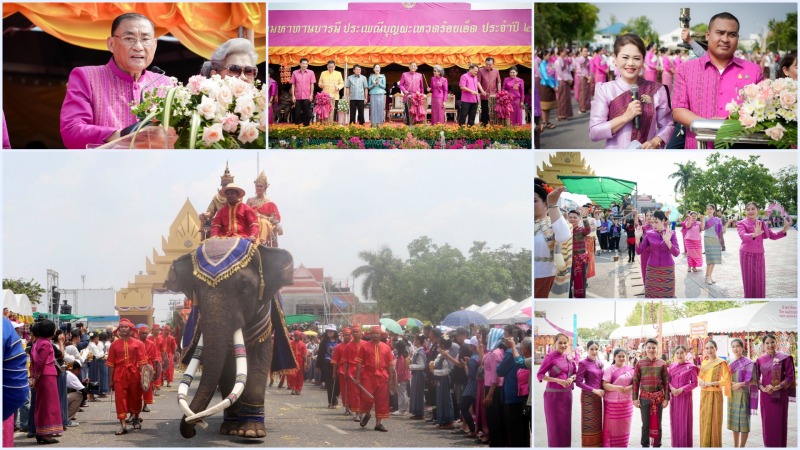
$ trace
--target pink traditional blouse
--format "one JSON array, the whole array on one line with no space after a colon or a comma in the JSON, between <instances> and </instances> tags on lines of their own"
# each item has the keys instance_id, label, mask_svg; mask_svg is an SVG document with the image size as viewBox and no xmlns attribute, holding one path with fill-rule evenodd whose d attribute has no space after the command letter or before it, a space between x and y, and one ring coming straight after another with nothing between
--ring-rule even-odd
<instances>
[{"instance_id":1,"label":"pink traditional blouse","mask_svg":"<svg viewBox=\"0 0 800 450\"><path fill-rule=\"evenodd\" d=\"M739 235L741 239L740 252L757 253L764 254L764 245L763 243L765 239L777 240L786 237L786 233L782 231L775 232L771 230L766 222L762 221L762 227L763 233L753 239L753 234L755 230L755 222L746 217L745 219L738 222L737 229Z\"/></svg>"},{"instance_id":2,"label":"pink traditional blouse","mask_svg":"<svg viewBox=\"0 0 800 450\"><path fill-rule=\"evenodd\" d=\"M610 106L613 100L622 94L630 91L630 85L619 77L613 81L597 84L595 91L595 96L591 103L589 130L589 136L592 141L606 140L605 148L620 149L627 148L632 141L631 137L634 130L634 125L633 121L626 124L614 134L611 130ZM647 134L647 140L651 139L656 136L660 137L664 143L668 143L674 128L674 124L665 89L661 87L652 98L656 115L650 122L650 129Z\"/></svg>"},{"instance_id":3,"label":"pink traditional blouse","mask_svg":"<svg viewBox=\"0 0 800 450\"><path fill-rule=\"evenodd\" d=\"M431 78L430 88L431 86L431 97L444 99L447 97L448 89L448 80L443 77L437 77L435 76Z\"/></svg>"},{"instance_id":4,"label":"pink traditional blouse","mask_svg":"<svg viewBox=\"0 0 800 450\"><path fill-rule=\"evenodd\" d=\"M515 102L515 103L519 103L524 96L524 82L521 78L517 77L514 78L508 77L503 80L502 90L507 92L511 95Z\"/></svg>"},{"instance_id":5,"label":"pink traditional blouse","mask_svg":"<svg viewBox=\"0 0 800 450\"><path fill-rule=\"evenodd\" d=\"M614 364L604 369L602 380L615 386L626 387L632 384L634 369L632 366L623 365L621 369ZM632 400L632 392L624 393L620 391L606 391L604 395L604 400L611 402L628 402Z\"/></svg>"},{"instance_id":6,"label":"pink traditional blouse","mask_svg":"<svg viewBox=\"0 0 800 450\"><path fill-rule=\"evenodd\" d=\"M702 240L702 235L700 229L700 223L696 219L690 227L688 224L688 220L683 222L683 230L685 230L685 239L694 240Z\"/></svg>"},{"instance_id":7,"label":"pink traditional blouse","mask_svg":"<svg viewBox=\"0 0 800 450\"><path fill-rule=\"evenodd\" d=\"M67 90L60 114L60 131L65 148L84 149L89 145L100 145L114 132L136 123L137 119L131 111L131 104L139 104L143 88L151 91L161 86L171 85L169 77L145 70L136 82L130 74L118 68L112 57L106 65L78 67L72 70L68 79Z\"/></svg>"}]
</instances>

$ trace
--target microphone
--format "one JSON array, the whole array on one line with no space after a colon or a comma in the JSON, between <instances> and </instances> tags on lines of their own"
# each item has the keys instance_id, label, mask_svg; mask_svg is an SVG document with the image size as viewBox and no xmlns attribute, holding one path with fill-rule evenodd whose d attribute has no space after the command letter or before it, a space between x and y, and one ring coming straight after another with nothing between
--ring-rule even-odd
<instances>
[{"instance_id":1,"label":"microphone","mask_svg":"<svg viewBox=\"0 0 800 450\"><path fill-rule=\"evenodd\" d=\"M140 93L140 103L144 102L143 101L143 95L145 91L157 81L161 78L165 76L165 71L157 66L152 66L150 70L152 72L159 73L160 75L154 79L143 88ZM149 124L149 122L141 121L125 128L120 131L120 136L125 136Z\"/></svg>"},{"instance_id":2,"label":"microphone","mask_svg":"<svg viewBox=\"0 0 800 450\"><path fill-rule=\"evenodd\" d=\"M639 92L638 94L639 89L637 84L635 84L631 86L631 92L633 100L639 100ZM635 130L639 130L640 128L640 116L638 115L634 117L634 126Z\"/></svg>"}]
</instances>

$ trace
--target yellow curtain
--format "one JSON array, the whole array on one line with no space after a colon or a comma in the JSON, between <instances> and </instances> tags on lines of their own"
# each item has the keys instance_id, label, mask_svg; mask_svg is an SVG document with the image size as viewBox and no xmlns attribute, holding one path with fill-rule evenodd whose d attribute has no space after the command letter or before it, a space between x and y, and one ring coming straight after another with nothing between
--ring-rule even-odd
<instances>
[{"instance_id":1,"label":"yellow curtain","mask_svg":"<svg viewBox=\"0 0 800 450\"><path fill-rule=\"evenodd\" d=\"M238 36L238 27L243 26L254 31L256 52L259 56L258 64L266 60L266 26L267 16L265 3L255 3L3 3L3 18L19 12L47 33L73 45L100 50L107 50L106 43L114 18L123 13L136 12L146 16L154 23L158 37L170 33L191 51L207 59L220 44Z\"/></svg>"},{"instance_id":2,"label":"yellow curtain","mask_svg":"<svg viewBox=\"0 0 800 450\"><path fill-rule=\"evenodd\" d=\"M419 64L433 65L438 64L446 68L456 66L465 69L472 63L483 65L485 58L492 56L495 60L494 67L504 70L514 65L532 67L532 46L445 47L389 47L377 46L371 47L351 46L349 47L269 47L269 63L293 66L298 65L300 58L307 57L310 65L317 66L325 65L329 60L335 60L338 66L344 67L345 60L351 66L356 63L365 66L395 64L406 66L413 60Z\"/></svg>"}]
</instances>

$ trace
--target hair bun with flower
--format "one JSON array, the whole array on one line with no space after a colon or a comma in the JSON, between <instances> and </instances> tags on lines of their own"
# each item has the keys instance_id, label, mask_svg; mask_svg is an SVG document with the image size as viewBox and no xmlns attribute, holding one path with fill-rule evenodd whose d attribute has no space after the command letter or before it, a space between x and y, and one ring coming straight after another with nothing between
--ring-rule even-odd
<instances>
[{"instance_id":1,"label":"hair bun with flower","mask_svg":"<svg viewBox=\"0 0 800 450\"><path fill-rule=\"evenodd\" d=\"M542 183L542 185L541 185L543 188L548 194L555 190L546 183Z\"/></svg>"}]
</instances>

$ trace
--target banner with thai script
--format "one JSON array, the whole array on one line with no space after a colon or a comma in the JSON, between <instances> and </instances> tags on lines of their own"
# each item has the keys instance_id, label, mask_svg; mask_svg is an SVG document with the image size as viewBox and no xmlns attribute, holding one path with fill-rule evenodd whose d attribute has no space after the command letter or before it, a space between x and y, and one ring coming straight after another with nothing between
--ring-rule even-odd
<instances>
[{"instance_id":1,"label":"banner with thai script","mask_svg":"<svg viewBox=\"0 0 800 450\"><path fill-rule=\"evenodd\" d=\"M307 11L291 11L275 10L269 12L269 46L313 47L318 46L331 47L340 46L401 47L450 46L454 47L477 46L532 46L531 9L499 10L462 10L405 8L390 10Z\"/></svg>"}]
</instances>

